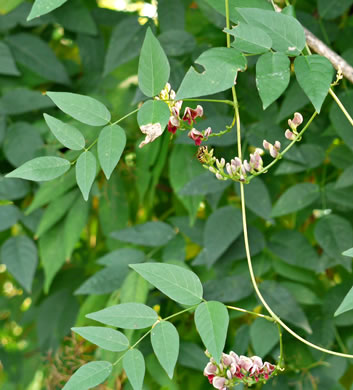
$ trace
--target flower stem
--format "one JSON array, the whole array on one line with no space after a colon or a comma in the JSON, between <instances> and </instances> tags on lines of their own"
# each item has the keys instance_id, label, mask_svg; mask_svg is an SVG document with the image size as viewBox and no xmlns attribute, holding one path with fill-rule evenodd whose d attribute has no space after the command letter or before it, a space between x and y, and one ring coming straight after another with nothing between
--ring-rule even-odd
<instances>
[{"instance_id":1,"label":"flower stem","mask_svg":"<svg viewBox=\"0 0 353 390\"><path fill-rule=\"evenodd\" d=\"M231 310L237 311L253 315L259 317L260 317L267 320L271 322L274 322L274 320L272 317L258 313L241 308L227 305L226 307Z\"/></svg>"},{"instance_id":2,"label":"flower stem","mask_svg":"<svg viewBox=\"0 0 353 390\"><path fill-rule=\"evenodd\" d=\"M331 87L329 90L329 93L335 101L339 107L350 123L353 127L353 120L352 118L346 109L343 105L339 98L337 96L332 89Z\"/></svg>"},{"instance_id":3,"label":"flower stem","mask_svg":"<svg viewBox=\"0 0 353 390\"><path fill-rule=\"evenodd\" d=\"M294 337L305 344L313 348L332 355L349 358L353 358L353 355L332 351L321 347L306 340L291 329L275 314L262 295L259 289L256 281L251 258L247 228L246 207L245 202L244 183L240 182L241 205L243 228L244 241L247 261L252 284L256 294L259 299L268 312L278 325L279 325ZM239 111L234 87L233 86L232 91L234 90L233 95L234 105L236 117L238 146L238 155L241 160L241 135ZM226 18L227 28L229 25L229 0L225 0L226 10ZM314 114L307 124L305 130L317 114L315 112ZM230 40L227 36L227 48Z\"/></svg>"},{"instance_id":4,"label":"flower stem","mask_svg":"<svg viewBox=\"0 0 353 390\"><path fill-rule=\"evenodd\" d=\"M304 127L301 131L289 145L280 153L278 155L273 161L258 172L255 173L251 176L247 178L248 182L254 178L255 177L267 172L269 168L270 168L278 162L283 156L285 154L290 150L297 141L299 139L300 139L305 132L308 128L314 119L314 118L319 114L315 111Z\"/></svg>"}]
</instances>

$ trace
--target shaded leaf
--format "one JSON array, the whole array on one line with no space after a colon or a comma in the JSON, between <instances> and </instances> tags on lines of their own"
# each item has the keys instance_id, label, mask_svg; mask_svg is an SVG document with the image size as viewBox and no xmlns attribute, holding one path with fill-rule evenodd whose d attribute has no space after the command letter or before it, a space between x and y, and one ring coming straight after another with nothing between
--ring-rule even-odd
<instances>
[{"instance_id":1,"label":"shaded leaf","mask_svg":"<svg viewBox=\"0 0 353 390\"><path fill-rule=\"evenodd\" d=\"M10 50L7 45L3 42L0 42L0 74L2 74L14 76L18 76L21 74L20 73L16 66L14 59Z\"/></svg>"},{"instance_id":2,"label":"shaded leaf","mask_svg":"<svg viewBox=\"0 0 353 390\"><path fill-rule=\"evenodd\" d=\"M33 241L26 236L16 236L8 239L1 247L1 262L6 265L8 270L20 284L24 287L27 292L31 292L32 284L38 260L37 255L37 249Z\"/></svg>"},{"instance_id":3,"label":"shaded leaf","mask_svg":"<svg viewBox=\"0 0 353 390\"><path fill-rule=\"evenodd\" d=\"M161 246L166 244L170 240L174 237L175 233L174 229L169 225L163 222L159 221L155 221L153 222L148 222L144 224L136 225L132 227L114 232L110 235L114 238L120 241L132 243L140 245L151 246Z\"/></svg>"},{"instance_id":4,"label":"shaded leaf","mask_svg":"<svg viewBox=\"0 0 353 390\"><path fill-rule=\"evenodd\" d=\"M318 185L311 183L301 183L293 186L288 189L283 193L274 206L272 212L272 217L277 217L291 213L302 209L310 205L319 198L320 194L320 190Z\"/></svg>"},{"instance_id":5,"label":"shaded leaf","mask_svg":"<svg viewBox=\"0 0 353 390\"><path fill-rule=\"evenodd\" d=\"M339 306L334 314L335 317L348 311L353 309L353 287L352 287Z\"/></svg>"},{"instance_id":6,"label":"shaded leaf","mask_svg":"<svg viewBox=\"0 0 353 390\"><path fill-rule=\"evenodd\" d=\"M264 356L268 354L279 341L278 334L278 330L276 324L261 318L257 318L250 326L250 337L252 345L254 349L255 354L259 356Z\"/></svg>"}]
</instances>

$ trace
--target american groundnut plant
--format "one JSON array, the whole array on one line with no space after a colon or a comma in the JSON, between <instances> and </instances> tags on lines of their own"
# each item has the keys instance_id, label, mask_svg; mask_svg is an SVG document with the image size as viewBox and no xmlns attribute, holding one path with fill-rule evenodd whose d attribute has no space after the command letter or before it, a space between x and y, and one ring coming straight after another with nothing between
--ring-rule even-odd
<instances>
[{"instance_id":1,"label":"american groundnut plant","mask_svg":"<svg viewBox=\"0 0 353 390\"><path fill-rule=\"evenodd\" d=\"M315 143L320 137L332 145L339 143L342 150L347 147L332 134L334 130L324 131L325 123L319 119L329 100L332 105L330 119L339 128L338 133L352 148L353 120L351 116L352 94L342 99L335 90L346 86L349 65L338 55L332 59L331 52L315 50L312 38L295 16L295 9L288 3L282 9L272 1L206 0L201 8L217 17L215 32L224 38L213 47L207 43L193 53L193 63L175 87L175 63L168 60L171 49L168 41L181 39L172 29L167 36L156 38L162 22L157 19L145 24L138 63L138 91L131 111L115 120L106 105L94 97L60 90L46 90L47 97L59 110L44 114L44 120L54 139L60 144L59 153L31 158L6 174L6 178L44 182L33 201L43 206L40 196L77 185L83 198L75 192L63 192L59 204L52 203L46 208L35 233L42 252L51 251L40 238L63 216L53 217L49 209L78 210L65 223L86 222L87 202L99 192L98 182L109 181L121 164L131 165L124 122L136 116L140 134L136 153L143 161L137 171L146 195L150 181L157 185L164 165L150 174L151 166L167 158L172 144L177 149L187 144L193 154L170 156L178 161L172 189L183 198L174 209L186 208L191 214L190 222L174 215L175 229L158 217L148 214L143 223L109 232L111 240L130 245L121 245L98 261L107 268L93 275L75 291L85 295L95 288L103 294L112 291L110 286L117 278L127 279L127 283L152 294L150 305L132 294L118 303L114 295L105 303L90 302L81 314L81 325L72 327L73 332L99 348L98 353L63 379L64 390L85 390L109 381L137 390L154 387L145 387L146 357L152 354L167 376L163 383L156 380L162 388L169 388L181 352L203 366L202 389L209 387L223 390L241 387L292 388L280 379L287 372L295 372L293 358L285 361L295 347L305 354L312 349L315 361L307 363L307 369L325 367L327 357L345 362L353 357L336 330L338 347L319 336L332 330L328 324L353 309L353 290L335 300L329 318L312 310L309 322L293 297L305 303L313 296L308 287L298 291L295 282L314 283L318 256L302 233L309 229L308 237L320 243L322 262L338 257L344 271L330 276L328 269L324 284L331 285L351 271L353 238L342 227L342 217L333 213L312 174L283 193L267 217L267 228L273 228L276 218L292 214L323 199L322 207L298 216L298 221L285 220L283 225L299 224L301 232L279 230L269 245L276 257L288 259L277 271L291 280L282 285L262 280L268 266L259 255L264 250L257 228L248 225L249 206L251 221L255 219L259 205L265 203L262 178L271 176L275 187L280 188L282 174L298 172L317 167L322 153ZM203 249L194 256L193 266L178 262L179 239L175 232L185 231L198 239L194 220L200 209L199 196L204 188L208 188L212 224L204 227ZM242 80L255 67L256 84L248 86L251 95L258 94L266 114L258 128L244 126L251 114L251 101L241 103L250 106L243 120L240 100ZM63 235L64 254L62 264L44 263L44 291L48 291L62 265L71 258L76 243ZM235 282L227 276L229 256L227 251L235 237L239 237L234 249L248 269ZM288 97L279 126L270 118L292 78L304 104L297 100L295 91ZM339 190L353 185L351 166L346 168L334 188L327 189L337 197L343 196ZM179 334L193 333L195 328L204 346L204 353L198 347L181 345ZM253 324L249 334L246 321L237 329L234 346L228 346L227 339L234 318L245 318ZM99 130L89 143L71 119ZM223 208L217 208L224 189L235 187L236 201L223 200ZM254 289L256 299L235 306L225 304L246 298L242 290ZM41 0L36 0L31 11L32 17L42 16ZM217 279L206 281L216 262L221 264ZM2 256L16 247L22 243L7 241L2 250ZM313 389L343 389L321 382L317 386L312 379ZM218 109L226 120L215 122L208 120ZM191 181L180 179L191 169L199 174ZM348 198L338 204L338 212L344 212L352 200ZM123 202L118 182L112 194ZM154 257L162 247L166 248L161 262ZM26 276L20 277L14 270L15 279L28 286ZM250 336L255 347L249 349L242 346ZM101 212L109 219L114 211L108 207ZM60 239L60 229L52 232L52 240ZM146 255L142 250L146 245L155 248ZM324 184L329 173L325 167L322 178ZM159 11L160 15L172 4L167 3ZM119 264L113 259L117 252L121 258ZM316 217L318 221L314 232L312 225ZM298 154L304 163L297 165ZM146 202L153 202L154 192ZM310 101L310 109L302 108ZM310 277L302 269L310 269ZM32 249L32 242L23 242ZM14 269L5 261L10 272ZM155 163L149 163L152 154Z\"/></svg>"}]
</instances>

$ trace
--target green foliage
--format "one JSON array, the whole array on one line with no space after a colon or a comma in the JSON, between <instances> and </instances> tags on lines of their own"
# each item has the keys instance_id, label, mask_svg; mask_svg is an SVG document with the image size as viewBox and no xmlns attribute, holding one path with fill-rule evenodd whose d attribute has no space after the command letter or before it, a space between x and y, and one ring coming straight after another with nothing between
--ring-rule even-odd
<instances>
[{"instance_id":1,"label":"green foliage","mask_svg":"<svg viewBox=\"0 0 353 390\"><path fill-rule=\"evenodd\" d=\"M226 166L238 155L238 143L241 139L242 158L253 164L255 148L263 148L263 140L282 143L275 159L266 151L261 157L265 169L257 178L247 171L244 180L246 221L254 274L262 295L276 315L304 339L331 350L352 353L353 308L352 304L353 210L353 138L352 125L332 97L331 87L349 114L353 115L352 87L347 79L331 86L335 79L331 62L305 48L304 25L351 64L352 0L308 2L297 0L279 14L268 0L229 0L230 25L227 29L225 0L159 0L155 16L145 17L145 11L154 10L155 2L127 1L129 9L119 10L104 8L109 2L88 0L0 1L0 61L1 88L0 101L0 287L3 294L0 300L0 388L6 390L118 388L138 390L170 389L201 390L212 387L202 373L209 360L204 354L205 347L219 363L223 352L235 351L239 355L259 355L263 360L278 364L280 340L276 323L256 315L268 315L258 300L250 279L244 242L240 183L222 179L231 168ZM352 386L352 371L346 361L311 349L282 330L284 370L266 384L256 383L256 389L349 390ZM214 173L188 135L193 128L200 131L220 176ZM183 119L186 107L194 109L201 104L204 114L189 122ZM292 146L283 134L287 128L302 133ZM142 134L151 141L157 128L162 135L140 148ZM304 122L293 129L294 112L302 113ZM169 120L180 127L173 135L170 131ZM307 129L306 125L315 111L320 111ZM237 137L237 121L240 120L241 137ZM212 132L206 140L205 130L211 126ZM237 102L233 100L232 86L236 91Z\"/></svg>"}]
</instances>

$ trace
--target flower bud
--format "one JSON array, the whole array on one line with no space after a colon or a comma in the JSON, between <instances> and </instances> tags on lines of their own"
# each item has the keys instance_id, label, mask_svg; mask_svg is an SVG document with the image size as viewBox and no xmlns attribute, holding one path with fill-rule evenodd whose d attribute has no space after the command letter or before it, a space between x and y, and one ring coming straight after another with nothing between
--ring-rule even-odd
<instances>
[{"instance_id":1,"label":"flower bud","mask_svg":"<svg viewBox=\"0 0 353 390\"><path fill-rule=\"evenodd\" d=\"M212 383L214 388L221 390L225 389L225 383L226 379L222 377L215 376Z\"/></svg>"},{"instance_id":2,"label":"flower bud","mask_svg":"<svg viewBox=\"0 0 353 390\"><path fill-rule=\"evenodd\" d=\"M256 148L254 154L256 155L260 155L260 156L264 154L264 153L263 149L259 148Z\"/></svg>"},{"instance_id":3,"label":"flower bud","mask_svg":"<svg viewBox=\"0 0 353 390\"><path fill-rule=\"evenodd\" d=\"M208 127L204 132L204 137L207 138L209 137L212 132L212 131L211 127Z\"/></svg>"},{"instance_id":4,"label":"flower bud","mask_svg":"<svg viewBox=\"0 0 353 390\"><path fill-rule=\"evenodd\" d=\"M239 160L241 159L237 157L233 157L235 158L231 160L231 164L235 166L235 168L237 168L241 166L242 164L241 160Z\"/></svg>"},{"instance_id":5,"label":"flower bud","mask_svg":"<svg viewBox=\"0 0 353 390\"><path fill-rule=\"evenodd\" d=\"M216 169L214 167L210 166L209 169L209 171L215 174L217 173Z\"/></svg>"},{"instance_id":6,"label":"flower bud","mask_svg":"<svg viewBox=\"0 0 353 390\"><path fill-rule=\"evenodd\" d=\"M251 171L251 167L247 160L244 160L243 165L246 171L250 172Z\"/></svg>"},{"instance_id":7,"label":"flower bud","mask_svg":"<svg viewBox=\"0 0 353 390\"><path fill-rule=\"evenodd\" d=\"M230 177L231 175L232 177L233 172L232 174L231 164L229 163L227 163L226 166L226 170Z\"/></svg>"},{"instance_id":8,"label":"flower bud","mask_svg":"<svg viewBox=\"0 0 353 390\"><path fill-rule=\"evenodd\" d=\"M292 121L292 122L296 127L302 124L303 122L303 117L300 113L296 112L294 115L294 117Z\"/></svg>"},{"instance_id":9,"label":"flower bud","mask_svg":"<svg viewBox=\"0 0 353 390\"><path fill-rule=\"evenodd\" d=\"M274 158L277 158L278 154L278 150L272 145L270 147L269 153L270 151L270 155Z\"/></svg>"},{"instance_id":10,"label":"flower bud","mask_svg":"<svg viewBox=\"0 0 353 390\"><path fill-rule=\"evenodd\" d=\"M285 132L285 136L287 139L292 141L295 140L296 137L294 133L288 129Z\"/></svg>"},{"instance_id":11,"label":"flower bud","mask_svg":"<svg viewBox=\"0 0 353 390\"><path fill-rule=\"evenodd\" d=\"M281 149L281 143L279 141L275 141L274 146L278 151Z\"/></svg>"},{"instance_id":12,"label":"flower bud","mask_svg":"<svg viewBox=\"0 0 353 390\"><path fill-rule=\"evenodd\" d=\"M223 176L219 173L217 171L216 175L216 178L219 180L223 180Z\"/></svg>"},{"instance_id":13,"label":"flower bud","mask_svg":"<svg viewBox=\"0 0 353 390\"><path fill-rule=\"evenodd\" d=\"M271 144L266 140L263 140L263 146L265 150L270 150L270 148Z\"/></svg>"}]
</instances>

